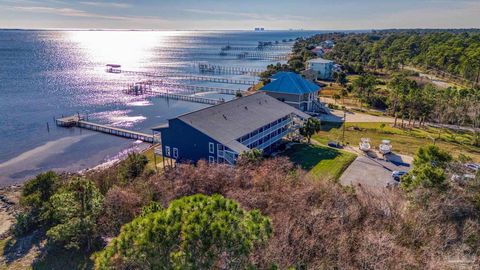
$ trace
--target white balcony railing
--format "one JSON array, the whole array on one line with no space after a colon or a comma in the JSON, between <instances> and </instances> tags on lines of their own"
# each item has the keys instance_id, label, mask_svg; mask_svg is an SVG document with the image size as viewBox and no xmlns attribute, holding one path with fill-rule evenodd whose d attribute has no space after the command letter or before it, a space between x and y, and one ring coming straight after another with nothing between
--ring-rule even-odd
<instances>
[{"instance_id":1,"label":"white balcony railing","mask_svg":"<svg viewBox=\"0 0 480 270\"><path fill-rule=\"evenodd\" d=\"M255 142L269 134L278 129L284 126L286 126L290 124L292 122L290 118L287 119L274 125L267 129L262 132L260 132L252 137L249 138L241 143L247 146L254 142Z\"/></svg>"},{"instance_id":2,"label":"white balcony railing","mask_svg":"<svg viewBox=\"0 0 480 270\"><path fill-rule=\"evenodd\" d=\"M271 138L267 141L261 144L258 148L262 150L266 148L282 138L288 134L291 130L288 129L283 132Z\"/></svg>"}]
</instances>

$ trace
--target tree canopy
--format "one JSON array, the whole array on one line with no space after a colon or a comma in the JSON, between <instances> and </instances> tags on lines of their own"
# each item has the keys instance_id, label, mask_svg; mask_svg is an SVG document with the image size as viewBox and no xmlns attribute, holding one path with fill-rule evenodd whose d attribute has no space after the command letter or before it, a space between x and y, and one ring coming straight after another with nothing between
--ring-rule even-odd
<instances>
[{"instance_id":1,"label":"tree canopy","mask_svg":"<svg viewBox=\"0 0 480 270\"><path fill-rule=\"evenodd\" d=\"M319 119L311 117L304 123L303 127L300 128L300 134L303 136L307 137L308 141L308 143L310 143L311 137L315 134L321 130L321 123Z\"/></svg>"},{"instance_id":2,"label":"tree canopy","mask_svg":"<svg viewBox=\"0 0 480 270\"><path fill-rule=\"evenodd\" d=\"M406 176L402 178L402 187L406 190L411 190L420 187L430 188L437 187L443 187L446 177L445 169L447 166L448 162L452 161L452 156L445 151L434 145L429 145L418 149L413 162L414 168Z\"/></svg>"},{"instance_id":3,"label":"tree canopy","mask_svg":"<svg viewBox=\"0 0 480 270\"><path fill-rule=\"evenodd\" d=\"M148 163L148 160L145 155L139 154L134 152L129 154L128 155L127 159L123 162L121 167L119 171L119 175L120 177L124 182L132 180L141 175L145 168Z\"/></svg>"},{"instance_id":4,"label":"tree canopy","mask_svg":"<svg viewBox=\"0 0 480 270\"><path fill-rule=\"evenodd\" d=\"M56 224L47 231L47 235L50 241L63 246L68 249L79 249L84 248L87 250L91 250L99 236L97 228L97 219L102 210L103 197L98 189L91 181L81 178L76 178L63 187L50 198L51 212L51 216L55 224Z\"/></svg>"},{"instance_id":5,"label":"tree canopy","mask_svg":"<svg viewBox=\"0 0 480 270\"><path fill-rule=\"evenodd\" d=\"M219 195L207 196L199 194L182 198L171 202L168 208L139 217L124 226L119 236L112 241L105 249L97 254L95 264L97 269L140 268L147 266L151 269L210 269L214 268L243 269L246 265L246 258L255 245L267 240L271 234L271 221L257 210L251 211L245 211L235 202Z\"/></svg>"}]
</instances>

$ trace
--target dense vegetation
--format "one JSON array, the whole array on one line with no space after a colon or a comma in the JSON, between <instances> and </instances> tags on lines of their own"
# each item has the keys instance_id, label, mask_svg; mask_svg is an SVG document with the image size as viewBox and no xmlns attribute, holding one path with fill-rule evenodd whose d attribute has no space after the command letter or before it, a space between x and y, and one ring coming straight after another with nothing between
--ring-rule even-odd
<instances>
[{"instance_id":1,"label":"dense vegetation","mask_svg":"<svg viewBox=\"0 0 480 270\"><path fill-rule=\"evenodd\" d=\"M470 85L478 85L480 76L480 33L463 32L459 33L441 32L427 33L412 31L410 32L383 32L360 34L350 34L337 39L335 48L329 56L345 66L350 70L358 73L366 69L376 70L381 69L397 70L406 65L410 65L428 70L438 71L452 78L462 79L471 83Z\"/></svg>"},{"instance_id":2,"label":"dense vegetation","mask_svg":"<svg viewBox=\"0 0 480 270\"><path fill-rule=\"evenodd\" d=\"M402 128L404 125L404 119L408 119L408 126L414 126L417 122L420 127L428 121L443 124L452 124L464 126L470 126L476 128L480 127L480 89L476 89L438 88L431 84L427 84L423 85L419 84L413 79L402 73L395 73L383 89L377 87L379 83L377 79L372 75L368 74L362 75L353 81L351 91L360 101L373 107L387 108L389 114L395 117L395 125L396 127L398 117L402 119ZM477 133L473 145L480 146L480 140Z\"/></svg>"},{"instance_id":3,"label":"dense vegetation","mask_svg":"<svg viewBox=\"0 0 480 270\"><path fill-rule=\"evenodd\" d=\"M410 127L417 122L420 126L428 122L469 126L476 128L480 128L480 90L478 86L480 73L480 33L476 31L442 31L413 30L409 31L384 31L364 33L336 34L323 34L297 41L293 49L294 53L293 59L301 60L302 56L304 60L310 57L306 51L327 39L335 40L335 48L324 56L330 58L343 65L345 72L359 75L347 85L344 72L338 72L334 74L334 79L343 89L332 97L338 99L348 96L356 97L361 103L370 107L380 109L386 109L388 114L402 120L407 119ZM461 82L465 87L460 88L452 87L438 87L421 79L416 72L402 69L408 65L428 71L439 72L449 80ZM477 133L474 145L480 145L479 135ZM299 71L292 66L289 61L289 67L293 70Z\"/></svg>"},{"instance_id":4,"label":"dense vegetation","mask_svg":"<svg viewBox=\"0 0 480 270\"><path fill-rule=\"evenodd\" d=\"M40 175L26 183L22 197L26 212L43 217L34 229L43 228L47 242L46 252L55 256L54 248L73 249L77 253L95 254L96 267L100 269L152 269L159 265L166 269L207 269L213 267L236 269L285 269L291 267L298 269L342 268L347 269L417 269L421 268L440 269L456 266L449 261L453 257L473 265L480 254L480 177L466 182L450 180L461 164L436 147L426 147L416 155L412 181L406 181L402 189L385 190L383 194L375 194L361 188L345 188L331 181L314 178L295 167L287 158L249 159L234 167L200 162L195 166L188 164L179 164L161 174L153 174L143 168L135 178L124 181L124 171L136 168L141 157L131 158L119 166L79 177L49 173ZM105 240L109 236L115 237L107 246ZM24 232L17 235L18 240L29 234Z\"/></svg>"}]
</instances>

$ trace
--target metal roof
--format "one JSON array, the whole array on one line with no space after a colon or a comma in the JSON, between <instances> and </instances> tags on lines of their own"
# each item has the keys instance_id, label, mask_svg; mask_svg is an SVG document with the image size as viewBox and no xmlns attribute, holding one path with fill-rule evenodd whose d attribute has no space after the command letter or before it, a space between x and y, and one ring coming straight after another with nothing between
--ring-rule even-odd
<instances>
[{"instance_id":1,"label":"metal roof","mask_svg":"<svg viewBox=\"0 0 480 270\"><path fill-rule=\"evenodd\" d=\"M320 86L310 81L305 79L300 75L296 73L292 72L279 72L271 77L275 80L260 89L262 91L284 93L301 95L318 91L320 90Z\"/></svg>"},{"instance_id":2,"label":"metal roof","mask_svg":"<svg viewBox=\"0 0 480 270\"><path fill-rule=\"evenodd\" d=\"M256 93L203 109L182 115L176 118L182 121L205 134L221 143L235 152L240 153L249 149L244 145L235 140L266 125L292 113L302 118L308 118L308 115L289 105L267 95L263 92Z\"/></svg>"}]
</instances>

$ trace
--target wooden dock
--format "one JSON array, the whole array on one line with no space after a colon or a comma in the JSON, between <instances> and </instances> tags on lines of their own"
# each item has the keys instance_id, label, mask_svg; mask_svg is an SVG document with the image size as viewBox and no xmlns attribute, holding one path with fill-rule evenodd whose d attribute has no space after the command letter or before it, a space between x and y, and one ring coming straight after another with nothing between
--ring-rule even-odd
<instances>
[{"instance_id":1,"label":"wooden dock","mask_svg":"<svg viewBox=\"0 0 480 270\"><path fill-rule=\"evenodd\" d=\"M213 105L221 104L221 103L225 102L224 100L220 99L214 99L201 97L182 94L165 92L154 92L156 98L157 97L161 97L174 99L193 102L206 104Z\"/></svg>"},{"instance_id":2,"label":"wooden dock","mask_svg":"<svg viewBox=\"0 0 480 270\"><path fill-rule=\"evenodd\" d=\"M163 89L172 89L178 90L178 92L193 94L210 92L214 93L231 95L235 95L246 92L246 90L226 88L212 87L196 85L185 84L177 83L169 83L162 80L146 80L148 81L137 82L133 84L129 84L122 92L133 95L141 95L146 94L155 95L163 91L157 91L152 89L152 86L157 86Z\"/></svg>"},{"instance_id":3,"label":"wooden dock","mask_svg":"<svg viewBox=\"0 0 480 270\"><path fill-rule=\"evenodd\" d=\"M193 81L203 81L217 83L233 84L250 85L255 85L256 81L252 80L248 80L232 79L220 77L201 76L181 74L165 74L146 72L137 71L121 70L116 71L111 73L120 73L136 75L141 75L146 77L165 78L178 78Z\"/></svg>"},{"instance_id":4,"label":"wooden dock","mask_svg":"<svg viewBox=\"0 0 480 270\"><path fill-rule=\"evenodd\" d=\"M174 77L192 81L203 81L217 83L233 84L250 85L255 85L257 81L251 80L246 80L234 79L219 77L202 76L188 75L181 75L177 76L172 76Z\"/></svg>"},{"instance_id":5,"label":"wooden dock","mask_svg":"<svg viewBox=\"0 0 480 270\"><path fill-rule=\"evenodd\" d=\"M273 51L282 50L280 51L287 50L291 50L291 46L278 45L266 46L249 46L251 47L243 46L231 46L227 45L221 48L222 51L269 51Z\"/></svg>"},{"instance_id":6,"label":"wooden dock","mask_svg":"<svg viewBox=\"0 0 480 270\"><path fill-rule=\"evenodd\" d=\"M230 52L228 53L224 51L221 51L219 55L222 56L230 56L235 57L238 59L262 60L275 61L277 61L288 60L289 56L289 54L277 54L261 52L248 52L232 53Z\"/></svg>"},{"instance_id":7,"label":"wooden dock","mask_svg":"<svg viewBox=\"0 0 480 270\"><path fill-rule=\"evenodd\" d=\"M242 93L246 92L246 90L236 89L226 88L212 87L195 85L183 84L173 83L158 82L152 84L163 88L174 88L182 91L183 92L188 92L193 94L200 93L211 92L220 94L235 95L238 93Z\"/></svg>"},{"instance_id":8,"label":"wooden dock","mask_svg":"<svg viewBox=\"0 0 480 270\"><path fill-rule=\"evenodd\" d=\"M224 74L242 75L246 75L259 76L259 74L264 71L261 69L248 68L244 67L226 66L208 64L198 63L197 67L200 73Z\"/></svg>"},{"instance_id":9,"label":"wooden dock","mask_svg":"<svg viewBox=\"0 0 480 270\"><path fill-rule=\"evenodd\" d=\"M66 127L75 127L84 128L90 130L104 133L126 138L132 139L139 140L150 143L159 143L160 139L155 137L152 135L134 131L109 126L85 121L83 117L79 115L72 116L66 117L56 119L57 126Z\"/></svg>"}]
</instances>

